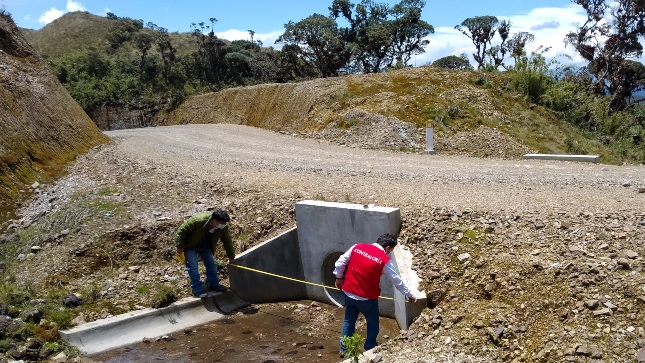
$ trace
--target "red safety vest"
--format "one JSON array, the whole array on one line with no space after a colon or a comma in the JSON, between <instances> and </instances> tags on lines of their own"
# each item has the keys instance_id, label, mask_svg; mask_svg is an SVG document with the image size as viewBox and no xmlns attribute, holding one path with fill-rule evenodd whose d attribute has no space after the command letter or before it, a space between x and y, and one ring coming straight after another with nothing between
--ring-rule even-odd
<instances>
[{"instance_id":1,"label":"red safety vest","mask_svg":"<svg viewBox=\"0 0 645 363\"><path fill-rule=\"evenodd\" d=\"M362 297L369 299L377 299L380 294L380 289L379 282L385 266L390 260L383 250L371 244L358 244L353 247L345 274L345 280L342 287L343 291Z\"/></svg>"}]
</instances>

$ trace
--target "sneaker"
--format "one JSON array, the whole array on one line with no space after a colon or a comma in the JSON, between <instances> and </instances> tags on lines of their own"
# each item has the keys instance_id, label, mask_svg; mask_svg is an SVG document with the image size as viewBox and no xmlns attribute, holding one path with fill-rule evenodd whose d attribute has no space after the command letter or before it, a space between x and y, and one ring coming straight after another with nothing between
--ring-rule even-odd
<instances>
[{"instance_id":1,"label":"sneaker","mask_svg":"<svg viewBox=\"0 0 645 363\"><path fill-rule=\"evenodd\" d=\"M209 291L219 292L222 293L227 291L227 289L225 286L221 285L216 285L214 286L209 286Z\"/></svg>"},{"instance_id":2,"label":"sneaker","mask_svg":"<svg viewBox=\"0 0 645 363\"><path fill-rule=\"evenodd\" d=\"M199 291L201 292L193 293L193 297L196 298L201 298L201 296L206 294L208 292L204 291Z\"/></svg>"},{"instance_id":3,"label":"sneaker","mask_svg":"<svg viewBox=\"0 0 645 363\"><path fill-rule=\"evenodd\" d=\"M341 350L339 355L341 359L345 357L345 351L343 351Z\"/></svg>"}]
</instances>

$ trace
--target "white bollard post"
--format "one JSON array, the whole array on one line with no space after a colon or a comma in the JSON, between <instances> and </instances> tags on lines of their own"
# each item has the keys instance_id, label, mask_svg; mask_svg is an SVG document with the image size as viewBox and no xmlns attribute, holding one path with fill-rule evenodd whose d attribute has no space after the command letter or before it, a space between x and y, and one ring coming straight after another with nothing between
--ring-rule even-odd
<instances>
[{"instance_id":1,"label":"white bollard post","mask_svg":"<svg viewBox=\"0 0 645 363\"><path fill-rule=\"evenodd\" d=\"M427 127L426 130L426 147L425 154L435 154L433 136L433 128L431 127Z\"/></svg>"}]
</instances>

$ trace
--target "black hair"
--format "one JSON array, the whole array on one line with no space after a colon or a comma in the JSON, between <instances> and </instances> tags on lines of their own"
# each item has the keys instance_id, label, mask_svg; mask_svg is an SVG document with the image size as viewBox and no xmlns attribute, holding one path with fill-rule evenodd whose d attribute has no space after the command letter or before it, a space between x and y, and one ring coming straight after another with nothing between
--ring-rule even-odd
<instances>
[{"instance_id":1,"label":"black hair","mask_svg":"<svg viewBox=\"0 0 645 363\"><path fill-rule=\"evenodd\" d=\"M394 248L397 244L397 238L391 235L386 233L387 234L384 234L379 237L378 238L376 243L378 243L382 248L389 247Z\"/></svg>"},{"instance_id":2,"label":"black hair","mask_svg":"<svg viewBox=\"0 0 645 363\"><path fill-rule=\"evenodd\" d=\"M230 220L230 218L227 212L223 210L219 209L216 209L212 214L211 219L214 219L221 222L229 222Z\"/></svg>"}]
</instances>

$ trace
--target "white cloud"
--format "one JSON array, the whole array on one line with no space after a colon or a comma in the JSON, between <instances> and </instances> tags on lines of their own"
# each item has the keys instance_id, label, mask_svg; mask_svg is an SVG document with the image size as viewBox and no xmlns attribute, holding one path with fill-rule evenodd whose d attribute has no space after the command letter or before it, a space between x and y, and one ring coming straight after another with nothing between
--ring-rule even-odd
<instances>
[{"instance_id":1,"label":"white cloud","mask_svg":"<svg viewBox=\"0 0 645 363\"><path fill-rule=\"evenodd\" d=\"M111 9L110 9L107 7L105 7L103 12L98 15L100 15L105 17L106 16L108 15L106 14L112 12Z\"/></svg>"},{"instance_id":2,"label":"white cloud","mask_svg":"<svg viewBox=\"0 0 645 363\"><path fill-rule=\"evenodd\" d=\"M61 10L54 7L48 10L39 17L38 21L42 24L47 24L60 17L68 12L79 11L85 11L87 10L82 3L71 0L67 0L65 10Z\"/></svg>"},{"instance_id":3,"label":"white cloud","mask_svg":"<svg viewBox=\"0 0 645 363\"><path fill-rule=\"evenodd\" d=\"M216 32L215 34L218 38L225 39L230 41L237 40L250 40L250 35L248 31L244 31L235 29L231 29L223 32ZM255 41L259 40L263 42L263 46L267 47L272 46L279 49L280 45L274 45L275 41L279 36L283 34L283 31L274 31L267 33L255 33L253 37Z\"/></svg>"},{"instance_id":4,"label":"white cloud","mask_svg":"<svg viewBox=\"0 0 645 363\"><path fill-rule=\"evenodd\" d=\"M60 17L65 13L63 10L60 10L52 7L51 9L47 11L38 19L41 24L47 24Z\"/></svg>"},{"instance_id":5,"label":"white cloud","mask_svg":"<svg viewBox=\"0 0 645 363\"><path fill-rule=\"evenodd\" d=\"M587 19L583 9L579 6L573 4L562 8L537 8L526 14L509 16L497 15L498 19L507 19L511 21L511 35L518 32L529 32L535 36L534 42L527 45L527 50L529 54L540 46L552 48L544 55L548 60L563 54L571 56L573 61L560 57L556 58L563 63L583 63L572 47L565 48L564 41L566 34L576 29L576 25L582 23ZM435 33L428 36L430 43L425 53L416 57L416 65L422 65L428 62L432 62L440 58L451 55L459 55L464 52L469 56L473 64L472 55L476 50L470 39L454 28L448 27L437 27ZM493 40L494 45L500 41L497 36Z\"/></svg>"},{"instance_id":6,"label":"white cloud","mask_svg":"<svg viewBox=\"0 0 645 363\"><path fill-rule=\"evenodd\" d=\"M83 4L79 2L76 2L72 0L67 0L66 8L67 12L81 11L85 11L87 10Z\"/></svg>"}]
</instances>

